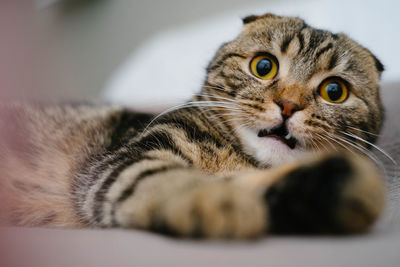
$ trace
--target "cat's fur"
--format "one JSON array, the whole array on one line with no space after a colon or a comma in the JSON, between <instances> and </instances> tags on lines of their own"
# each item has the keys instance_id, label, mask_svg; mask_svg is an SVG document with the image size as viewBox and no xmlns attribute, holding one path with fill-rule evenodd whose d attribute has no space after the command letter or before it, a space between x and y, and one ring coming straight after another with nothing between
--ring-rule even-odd
<instances>
[{"instance_id":1,"label":"cat's fur","mask_svg":"<svg viewBox=\"0 0 400 267\"><path fill-rule=\"evenodd\" d=\"M69 227L118 227L151 229L187 236L232 237L239 238L258 236L266 232L325 233L353 233L367 230L382 211L384 192L380 173L368 159L345 151L366 152L370 145L360 139L373 143L382 125L383 111L379 96L379 79L384 67L370 52L343 34L336 34L312 28L301 19L267 15L245 17L242 31L236 39L221 46L208 67L206 80L200 94L194 97L190 103L153 120L151 115L137 113L123 108L82 105L60 105L50 106L18 105L3 107L0 124L2 143L0 166L1 174L1 204L3 219L18 225ZM325 102L317 92L322 81L331 76L340 77L348 83L350 94L345 102L338 104ZM260 80L249 71L249 61L259 52L272 54L279 63L278 77L271 80ZM285 122L287 129L297 140L296 148L292 149L273 138L257 137L258 130L275 128ZM281 100L291 104L295 108L288 113L282 110Z\"/></svg>"}]
</instances>

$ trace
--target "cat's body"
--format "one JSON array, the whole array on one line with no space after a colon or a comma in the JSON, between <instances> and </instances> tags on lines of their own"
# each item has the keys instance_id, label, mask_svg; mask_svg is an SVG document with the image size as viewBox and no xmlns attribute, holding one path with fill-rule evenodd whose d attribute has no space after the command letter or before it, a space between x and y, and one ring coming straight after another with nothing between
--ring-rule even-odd
<instances>
[{"instance_id":1,"label":"cat's body","mask_svg":"<svg viewBox=\"0 0 400 267\"><path fill-rule=\"evenodd\" d=\"M260 17L251 16L244 19L244 29L237 39L222 46L207 69L207 78L200 95L181 108L155 118L121 108L90 106L55 106L37 107L26 105L3 108L0 130L4 141L0 156L2 208L6 210L4 218L20 225L127 227L152 229L190 236L196 235L218 237L249 237L259 235L267 230L279 232L359 232L367 230L381 212L383 203L383 187L380 175L373 164L360 156L355 157L342 151L365 152L381 127L383 112L379 97L379 81L382 65L370 52L345 36L313 29L297 18L286 18L268 14Z\"/></svg>"}]
</instances>

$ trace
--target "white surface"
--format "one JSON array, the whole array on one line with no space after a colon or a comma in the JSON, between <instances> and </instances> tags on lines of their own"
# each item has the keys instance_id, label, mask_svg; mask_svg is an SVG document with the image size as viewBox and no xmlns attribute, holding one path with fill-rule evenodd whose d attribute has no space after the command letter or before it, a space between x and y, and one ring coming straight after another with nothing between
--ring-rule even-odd
<instances>
[{"instance_id":1,"label":"white surface","mask_svg":"<svg viewBox=\"0 0 400 267\"><path fill-rule=\"evenodd\" d=\"M146 42L128 58L126 62L116 71L106 88L104 98L109 101L125 104L144 110L162 109L181 102L187 99L194 93L199 91L205 75L204 70L217 48L223 43L234 38L241 28L241 18L250 14L261 14L270 12L282 15L299 16L312 26L337 32L344 32L371 50L386 65L386 70L383 76L383 81L395 81L400 79L400 69L397 65L400 60L400 53L398 52L400 20L398 13L400 9L400 2L395 0L367 1L358 0L354 1L338 0L334 1L322 0L305 0L301 1L283 1L266 4L262 4L244 9L238 10L183 27L162 32Z\"/></svg>"},{"instance_id":2,"label":"white surface","mask_svg":"<svg viewBox=\"0 0 400 267\"><path fill-rule=\"evenodd\" d=\"M400 244L400 232L389 234L385 233L348 237L272 237L246 242L213 241L195 240L178 240L136 230L127 231L119 230L61 230L39 229L7 228L1 229L0 252L0 266L43 267L109 267L178 266L190 267L205 266L215 267L226 266L233 267L280 266L313 267L398 267L400 260L399 248Z\"/></svg>"}]
</instances>

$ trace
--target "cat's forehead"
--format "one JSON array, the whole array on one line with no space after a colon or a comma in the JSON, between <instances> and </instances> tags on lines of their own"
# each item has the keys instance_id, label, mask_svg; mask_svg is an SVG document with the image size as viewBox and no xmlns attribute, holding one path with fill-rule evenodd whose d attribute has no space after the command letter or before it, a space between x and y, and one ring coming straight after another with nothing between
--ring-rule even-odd
<instances>
[{"instance_id":1,"label":"cat's forehead","mask_svg":"<svg viewBox=\"0 0 400 267\"><path fill-rule=\"evenodd\" d=\"M293 39L302 35L310 41L310 45L314 46L324 42L325 39L338 40L338 35L328 31L315 28L309 25L302 19L295 17L283 17L270 14L266 14L262 16L249 16L243 19L244 23L242 34L242 36L246 36L252 38L249 40L258 41L267 45L268 43L282 41L281 45L287 47L290 43L290 39ZM340 41L351 40L343 35ZM300 41L306 41L305 39ZM249 19L249 17L253 18Z\"/></svg>"},{"instance_id":2,"label":"cat's forehead","mask_svg":"<svg viewBox=\"0 0 400 267\"><path fill-rule=\"evenodd\" d=\"M302 19L290 17L283 17L270 14L266 14L262 16L250 16L243 19L244 25L243 30L237 39L234 45L238 50L249 55L252 53L265 52L271 53L283 63L281 71L286 72L292 76L295 80L309 80L314 75L322 74L327 75L339 75L346 79L352 80L358 80L373 79L378 82L380 71L374 56L366 49L348 37L344 34L337 34L324 30L314 28L305 23Z\"/></svg>"}]
</instances>

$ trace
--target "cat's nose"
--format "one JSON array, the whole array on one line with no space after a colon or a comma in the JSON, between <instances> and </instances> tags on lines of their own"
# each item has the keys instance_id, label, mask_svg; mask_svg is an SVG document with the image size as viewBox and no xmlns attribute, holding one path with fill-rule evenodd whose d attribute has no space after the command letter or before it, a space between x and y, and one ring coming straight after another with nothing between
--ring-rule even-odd
<instances>
[{"instance_id":1,"label":"cat's nose","mask_svg":"<svg viewBox=\"0 0 400 267\"><path fill-rule=\"evenodd\" d=\"M292 102L286 101L280 101L277 103L280 108L281 108L281 113L284 119L286 119L292 116L294 112L298 111L299 110L299 106L296 104Z\"/></svg>"}]
</instances>

